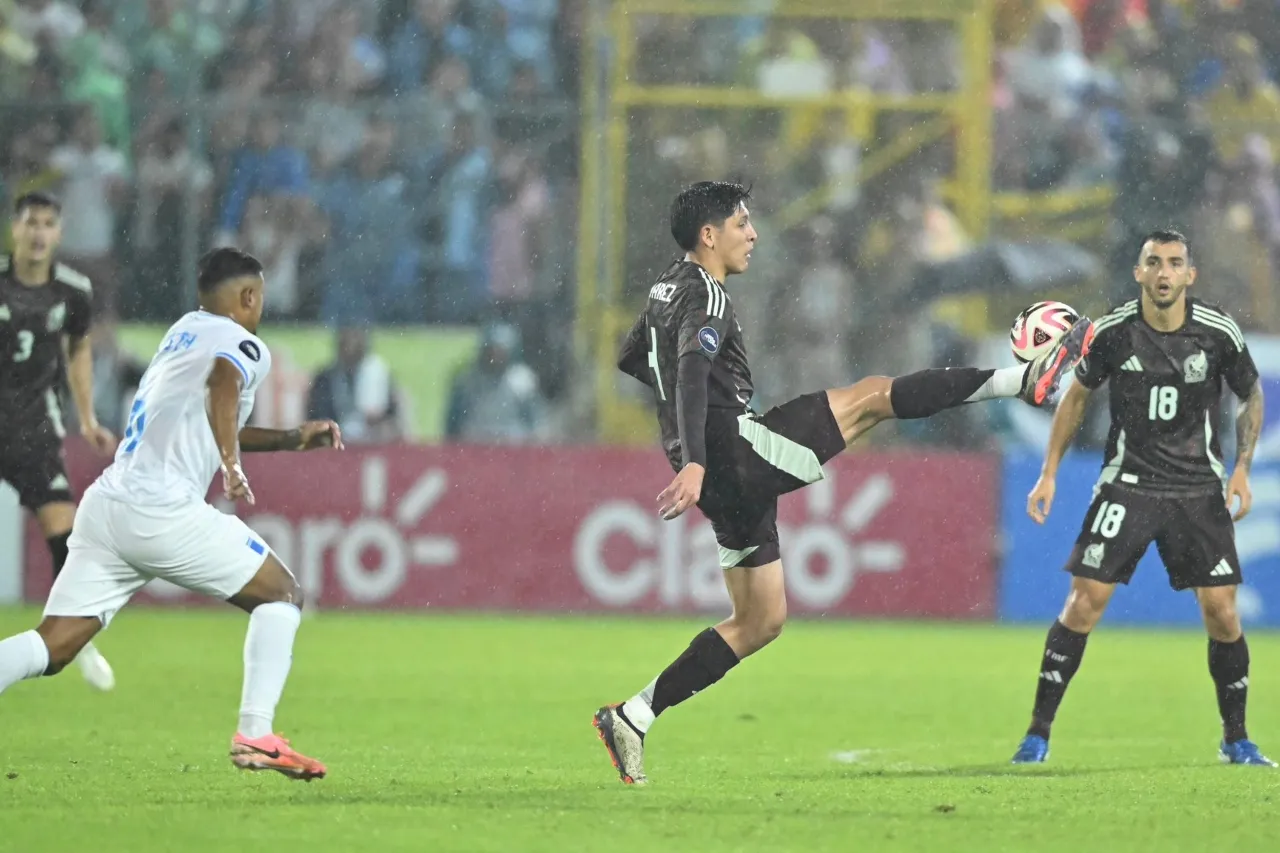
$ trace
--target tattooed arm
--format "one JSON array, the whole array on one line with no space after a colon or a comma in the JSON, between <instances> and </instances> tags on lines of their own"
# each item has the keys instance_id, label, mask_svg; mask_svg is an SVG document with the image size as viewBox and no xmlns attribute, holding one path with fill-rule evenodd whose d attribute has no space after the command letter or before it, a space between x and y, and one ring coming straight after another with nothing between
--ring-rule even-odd
<instances>
[{"instance_id":1,"label":"tattooed arm","mask_svg":"<svg viewBox=\"0 0 1280 853\"><path fill-rule=\"evenodd\" d=\"M1260 380L1255 382L1249 394L1243 398L1237 412L1237 452L1234 471L1228 484L1227 497L1228 508L1232 506L1236 497L1240 498L1240 505L1233 518L1238 521L1247 515L1251 506L1251 490L1248 477L1263 421L1264 401Z\"/></svg>"},{"instance_id":2,"label":"tattooed arm","mask_svg":"<svg viewBox=\"0 0 1280 853\"><path fill-rule=\"evenodd\" d=\"M1262 428L1264 409L1264 399L1260 380L1254 384L1250 394L1242 400L1237 411L1237 423L1236 428L1237 444L1236 469L1243 468L1247 471L1251 466L1256 445Z\"/></svg>"}]
</instances>

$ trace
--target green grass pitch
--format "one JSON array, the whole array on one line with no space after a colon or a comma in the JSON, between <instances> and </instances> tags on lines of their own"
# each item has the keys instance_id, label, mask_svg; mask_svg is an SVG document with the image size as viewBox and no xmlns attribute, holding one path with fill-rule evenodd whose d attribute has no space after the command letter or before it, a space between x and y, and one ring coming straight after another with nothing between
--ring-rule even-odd
<instances>
[{"instance_id":1,"label":"green grass pitch","mask_svg":"<svg viewBox=\"0 0 1280 853\"><path fill-rule=\"evenodd\" d=\"M1221 767L1216 760L1217 718L1202 634L1099 629L1060 715L1051 762L1038 769L1006 764L1027 721L1044 627L827 622L794 623L778 643L657 723L649 738L648 788L621 786L588 722L597 705L627 697L680 650L705 621L323 614L304 622L277 728L330 766L330 778L304 785L273 774L241 775L225 757L239 698L244 617L228 610L181 613L126 609L100 643L120 679L114 694L94 695L73 670L55 679L21 683L0 698L0 850L240 851L292 849L309 851L817 851L1273 851L1280 848L1280 774L1264 768ZM1273 755L1280 754L1280 636L1252 634L1251 734ZM32 625L34 611L0 611L0 635Z\"/></svg>"}]
</instances>

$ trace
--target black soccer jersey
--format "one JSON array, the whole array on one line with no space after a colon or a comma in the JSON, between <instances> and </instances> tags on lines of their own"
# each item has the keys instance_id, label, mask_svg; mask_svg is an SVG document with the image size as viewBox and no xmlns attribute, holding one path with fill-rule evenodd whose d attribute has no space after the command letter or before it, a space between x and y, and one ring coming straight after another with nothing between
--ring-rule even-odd
<instances>
[{"instance_id":1,"label":"black soccer jersey","mask_svg":"<svg viewBox=\"0 0 1280 853\"><path fill-rule=\"evenodd\" d=\"M1110 380L1110 427L1102 480L1124 488L1155 494L1180 495L1221 490L1225 473L1218 436L1223 380L1237 396L1247 396L1259 375L1238 325L1221 310L1189 298L1186 323L1175 332L1161 333L1143 321L1138 300L1128 302L1096 321L1095 338L1089 354L1076 369L1076 378L1091 390Z\"/></svg>"},{"instance_id":2,"label":"black soccer jersey","mask_svg":"<svg viewBox=\"0 0 1280 853\"><path fill-rule=\"evenodd\" d=\"M679 471L682 457L677 419L676 386L679 357L694 352L713 361L709 379L706 437L709 468L726 456L731 439L737 435L736 417L745 411L754 391L742 333L727 291L703 267L691 261L676 260L651 288L646 306L625 340L619 359L619 369L650 386L655 392L663 447L674 468Z\"/></svg>"},{"instance_id":3,"label":"black soccer jersey","mask_svg":"<svg viewBox=\"0 0 1280 853\"><path fill-rule=\"evenodd\" d=\"M50 420L61 430L58 395L63 385L64 362L62 348L62 335L79 337L88 333L92 313L91 286L88 278L63 264L55 264L50 282L39 286L26 286L13 275L11 256L0 255L0 423L7 429L21 429Z\"/></svg>"}]
</instances>

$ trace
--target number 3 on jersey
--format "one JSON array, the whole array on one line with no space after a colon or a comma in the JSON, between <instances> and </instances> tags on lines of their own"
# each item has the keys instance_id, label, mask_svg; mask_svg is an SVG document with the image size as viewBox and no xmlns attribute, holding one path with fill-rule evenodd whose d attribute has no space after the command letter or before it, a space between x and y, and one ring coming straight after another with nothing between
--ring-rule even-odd
<instances>
[{"instance_id":1,"label":"number 3 on jersey","mask_svg":"<svg viewBox=\"0 0 1280 853\"><path fill-rule=\"evenodd\" d=\"M1149 404L1149 420L1160 420L1167 421L1171 420L1176 416L1178 403L1178 388L1173 386L1156 386L1151 388Z\"/></svg>"},{"instance_id":2,"label":"number 3 on jersey","mask_svg":"<svg viewBox=\"0 0 1280 853\"><path fill-rule=\"evenodd\" d=\"M145 404L143 400L136 399L131 408L124 436L124 453L128 454L135 450L142 436L146 424Z\"/></svg>"},{"instance_id":3,"label":"number 3 on jersey","mask_svg":"<svg viewBox=\"0 0 1280 853\"><path fill-rule=\"evenodd\" d=\"M23 329L16 332L18 346L18 350L13 357L13 362L25 362L31 356L34 340L34 336L31 331Z\"/></svg>"}]
</instances>

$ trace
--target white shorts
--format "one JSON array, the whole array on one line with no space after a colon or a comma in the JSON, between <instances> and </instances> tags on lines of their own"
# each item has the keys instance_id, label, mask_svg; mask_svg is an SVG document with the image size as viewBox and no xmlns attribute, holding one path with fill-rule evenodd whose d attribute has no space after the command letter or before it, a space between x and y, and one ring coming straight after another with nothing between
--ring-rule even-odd
<instances>
[{"instance_id":1,"label":"white shorts","mask_svg":"<svg viewBox=\"0 0 1280 853\"><path fill-rule=\"evenodd\" d=\"M51 590L44 612L45 616L92 616L100 619L104 627L142 586L157 577L191 590L224 600L236 594L253 578L264 563L270 549L241 519L221 512L203 501L162 507L141 507L106 498L90 487L80 503L68 543L69 555Z\"/></svg>"}]
</instances>

